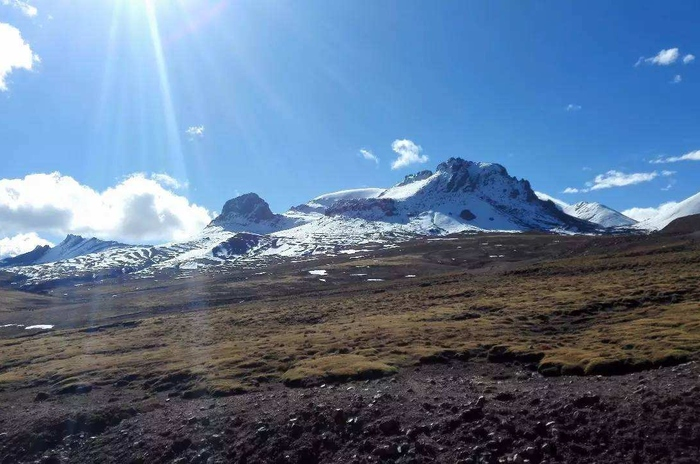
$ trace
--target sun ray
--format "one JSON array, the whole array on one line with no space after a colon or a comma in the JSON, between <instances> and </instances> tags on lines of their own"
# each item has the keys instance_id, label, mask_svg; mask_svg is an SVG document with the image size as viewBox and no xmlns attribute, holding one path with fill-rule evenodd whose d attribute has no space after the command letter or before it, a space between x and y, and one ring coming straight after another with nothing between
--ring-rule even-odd
<instances>
[{"instance_id":1,"label":"sun ray","mask_svg":"<svg viewBox=\"0 0 700 464\"><path fill-rule=\"evenodd\" d=\"M184 160L179 125L173 102L171 89L158 22L157 16L154 4L154 0L145 0L144 4L146 11L151 41L156 62L157 69L164 115L166 124L167 136L167 144L166 148L169 152L168 156L172 165L173 173L176 178L183 179L188 179Z\"/></svg>"}]
</instances>

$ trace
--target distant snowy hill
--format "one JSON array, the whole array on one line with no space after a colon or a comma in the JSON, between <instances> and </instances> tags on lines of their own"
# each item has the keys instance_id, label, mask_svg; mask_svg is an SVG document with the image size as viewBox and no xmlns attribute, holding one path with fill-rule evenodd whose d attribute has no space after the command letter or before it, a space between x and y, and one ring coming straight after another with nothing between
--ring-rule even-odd
<instances>
[{"instance_id":1,"label":"distant snowy hill","mask_svg":"<svg viewBox=\"0 0 700 464\"><path fill-rule=\"evenodd\" d=\"M669 209L664 210L658 215L638 223L637 227L642 229L653 230L658 230L662 229L676 219L696 214L700 214L700 192L682 201Z\"/></svg>"},{"instance_id":2,"label":"distant snowy hill","mask_svg":"<svg viewBox=\"0 0 700 464\"><path fill-rule=\"evenodd\" d=\"M511 177L503 166L452 158L431 171L424 171L411 175L391 188L366 188L340 191L319 196L282 214L273 213L268 204L254 192L227 201L220 214L198 235L187 241L153 246L132 246L72 236L54 248L40 249L3 263L7 270L17 274L30 284L65 278L97 279L105 276L131 274L145 277L161 271L176 270L191 270L213 266L263 266L266 262L290 257L300 259L354 252L367 247L395 247L398 243L420 236L439 236L459 232L540 230L564 233L586 233L600 231L596 224L567 214L552 202L541 200L527 181Z\"/></svg>"},{"instance_id":3,"label":"distant snowy hill","mask_svg":"<svg viewBox=\"0 0 700 464\"><path fill-rule=\"evenodd\" d=\"M619 227L631 227L638 222L611 208L596 202L580 202L572 205L540 192L536 192L537 197L545 201L552 201L560 210L573 217L594 223L606 228Z\"/></svg>"},{"instance_id":4,"label":"distant snowy hill","mask_svg":"<svg viewBox=\"0 0 700 464\"><path fill-rule=\"evenodd\" d=\"M54 247L44 246L40 246L27 253L0 261L0 266L21 266L51 263L67 260L81 256L100 252L109 249L126 247L127 245L112 241L105 241L94 238L87 239L77 235L68 235L63 241Z\"/></svg>"},{"instance_id":5,"label":"distant snowy hill","mask_svg":"<svg viewBox=\"0 0 700 464\"><path fill-rule=\"evenodd\" d=\"M596 202L580 202L573 205L568 206L564 208L564 212L572 216L598 224L604 227L630 227L638 222L611 208Z\"/></svg>"}]
</instances>

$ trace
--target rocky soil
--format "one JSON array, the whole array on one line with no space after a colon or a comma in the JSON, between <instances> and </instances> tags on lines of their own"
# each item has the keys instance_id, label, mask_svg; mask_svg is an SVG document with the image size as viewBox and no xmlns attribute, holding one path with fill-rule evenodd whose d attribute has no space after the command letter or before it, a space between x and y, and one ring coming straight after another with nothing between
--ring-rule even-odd
<instances>
[{"instance_id":1,"label":"rocky soil","mask_svg":"<svg viewBox=\"0 0 700 464\"><path fill-rule=\"evenodd\" d=\"M292 389L277 383L260 385L259 391L221 398L206 396L185 399L174 390L155 393L127 380L115 385L100 385L59 393L35 387L4 391L0 397L0 463L40 462L189 463L503 463L644 463L700 463L700 365L693 363L616 377L568 377L546 378L521 365L454 361L401 370L395 377Z\"/></svg>"}]
</instances>

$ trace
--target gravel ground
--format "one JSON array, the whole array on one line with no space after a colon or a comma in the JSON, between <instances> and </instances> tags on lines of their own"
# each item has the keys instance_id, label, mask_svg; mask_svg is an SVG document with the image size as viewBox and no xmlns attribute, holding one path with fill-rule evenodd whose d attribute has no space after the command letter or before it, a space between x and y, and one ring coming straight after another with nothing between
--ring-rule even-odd
<instances>
[{"instance_id":1,"label":"gravel ground","mask_svg":"<svg viewBox=\"0 0 700 464\"><path fill-rule=\"evenodd\" d=\"M700 463L700 367L695 363L622 376L545 378L521 365L454 361L448 364L425 365L405 370L390 378L292 389L279 384L261 385L259 391L223 398L185 399L173 392L150 393L138 383L96 386L89 392L60 394L50 393L38 386L6 391L0 395L0 463L34 462L195 463L379 463L502 463L579 463Z\"/></svg>"}]
</instances>

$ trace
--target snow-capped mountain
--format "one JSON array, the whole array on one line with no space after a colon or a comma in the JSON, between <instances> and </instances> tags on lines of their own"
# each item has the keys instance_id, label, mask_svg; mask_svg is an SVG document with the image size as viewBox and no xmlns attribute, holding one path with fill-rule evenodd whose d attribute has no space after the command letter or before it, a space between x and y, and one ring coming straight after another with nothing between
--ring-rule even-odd
<instances>
[{"instance_id":1,"label":"snow-capped mountain","mask_svg":"<svg viewBox=\"0 0 700 464\"><path fill-rule=\"evenodd\" d=\"M270 260L331 255L369 246L379 247L388 246L419 236L437 236L459 232L536 230L573 233L598 231L596 224L567 215L553 203L539 199L528 182L511 177L503 166L453 158L437 166L436 172L424 171L411 175L391 188L368 188L340 191L319 196L282 214L273 213L267 203L254 192L226 201L221 213L197 236L185 242L151 246L132 246L70 237L54 249L39 251L6 264L8 270L26 278L25 283L37 283L55 279L79 277L89 279L112 275L132 274L148 276L163 270L177 269L186 270L214 266L261 266Z\"/></svg>"},{"instance_id":2,"label":"snow-capped mountain","mask_svg":"<svg viewBox=\"0 0 700 464\"><path fill-rule=\"evenodd\" d=\"M81 256L96 253L109 249L126 247L128 246L114 241L105 241L94 238L87 239L80 236L70 234L63 241L54 247L44 246L39 246L30 252L0 261L0 266L22 266L52 263L67 260Z\"/></svg>"},{"instance_id":3,"label":"snow-capped mountain","mask_svg":"<svg viewBox=\"0 0 700 464\"><path fill-rule=\"evenodd\" d=\"M328 217L388 223L405 232L425 235L468 231L493 230L542 230L563 229L581 232L595 229L590 223L565 215L553 205L538 198L527 181L511 177L503 166L497 164L479 163L453 158L438 166L435 172L425 171L409 176L393 187L386 189L369 189L351 190L325 195L293 209L296 212L318 212Z\"/></svg>"},{"instance_id":4,"label":"snow-capped mountain","mask_svg":"<svg viewBox=\"0 0 700 464\"><path fill-rule=\"evenodd\" d=\"M607 228L614 227L630 227L638 222L611 208L596 202L580 202L573 205L568 206L564 208L564 212L572 216L595 223Z\"/></svg>"},{"instance_id":5,"label":"snow-capped mountain","mask_svg":"<svg viewBox=\"0 0 700 464\"><path fill-rule=\"evenodd\" d=\"M642 229L653 230L658 230L662 229L676 219L696 214L700 214L700 193L698 193L668 208L663 208L658 215L638 223L637 227Z\"/></svg>"},{"instance_id":6,"label":"snow-capped mountain","mask_svg":"<svg viewBox=\"0 0 700 464\"><path fill-rule=\"evenodd\" d=\"M630 227L636 224L637 221L605 205L595 202L581 202L571 205L563 201L540 192L536 192L537 197L545 201L551 201L562 211L570 216L594 223L606 228L623 227Z\"/></svg>"}]
</instances>

